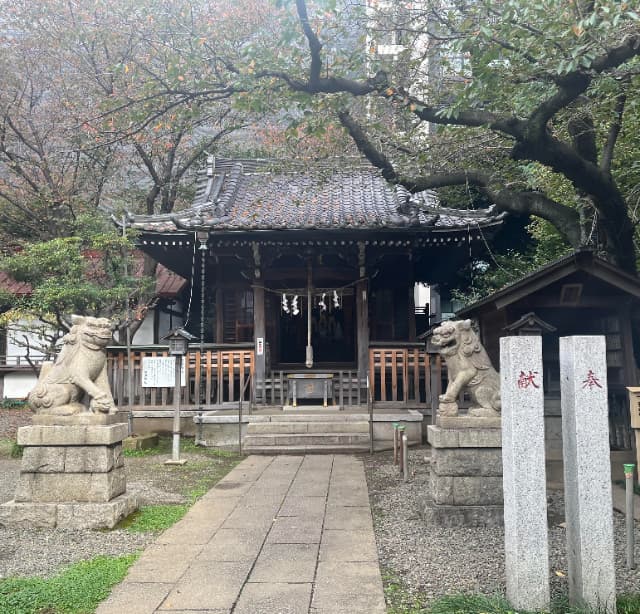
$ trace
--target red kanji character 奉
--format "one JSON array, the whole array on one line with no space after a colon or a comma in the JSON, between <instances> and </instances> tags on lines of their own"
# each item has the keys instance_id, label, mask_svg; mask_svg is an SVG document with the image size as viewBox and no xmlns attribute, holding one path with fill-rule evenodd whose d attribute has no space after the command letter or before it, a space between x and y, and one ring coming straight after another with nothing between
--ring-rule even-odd
<instances>
[{"instance_id":1,"label":"red kanji character \u5949","mask_svg":"<svg viewBox=\"0 0 640 614\"><path fill-rule=\"evenodd\" d=\"M589 369L586 379L582 383L584 388L592 389L595 387L602 388L600 381L591 369Z\"/></svg>"}]
</instances>

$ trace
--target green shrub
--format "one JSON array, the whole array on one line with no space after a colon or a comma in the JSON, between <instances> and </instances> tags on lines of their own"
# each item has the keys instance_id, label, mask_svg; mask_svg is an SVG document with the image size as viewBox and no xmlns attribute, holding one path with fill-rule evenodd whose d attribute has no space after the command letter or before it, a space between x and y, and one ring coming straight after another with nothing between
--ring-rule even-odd
<instances>
[{"instance_id":1,"label":"green shrub","mask_svg":"<svg viewBox=\"0 0 640 614\"><path fill-rule=\"evenodd\" d=\"M4 397L0 402L0 409L27 409L28 407L26 399L18 399L8 398Z\"/></svg>"}]
</instances>

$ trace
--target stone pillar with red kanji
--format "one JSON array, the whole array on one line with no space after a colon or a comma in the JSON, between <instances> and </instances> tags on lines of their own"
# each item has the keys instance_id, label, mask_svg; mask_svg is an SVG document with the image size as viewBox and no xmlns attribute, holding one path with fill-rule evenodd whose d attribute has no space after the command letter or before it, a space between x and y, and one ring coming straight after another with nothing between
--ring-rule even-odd
<instances>
[{"instance_id":1,"label":"stone pillar with red kanji","mask_svg":"<svg viewBox=\"0 0 640 614\"><path fill-rule=\"evenodd\" d=\"M506 597L515 608L530 611L548 610L550 599L544 428L544 405L542 361L542 344L540 336L516 336L500 338L500 368L502 411L502 444L505 546Z\"/></svg>"},{"instance_id":2,"label":"stone pillar with red kanji","mask_svg":"<svg viewBox=\"0 0 640 614\"><path fill-rule=\"evenodd\" d=\"M616 609L613 524L608 413L606 347L604 336L574 336L560 338L560 364L564 473L569 595L572 604L591 607L599 612L614 614Z\"/></svg>"}]
</instances>

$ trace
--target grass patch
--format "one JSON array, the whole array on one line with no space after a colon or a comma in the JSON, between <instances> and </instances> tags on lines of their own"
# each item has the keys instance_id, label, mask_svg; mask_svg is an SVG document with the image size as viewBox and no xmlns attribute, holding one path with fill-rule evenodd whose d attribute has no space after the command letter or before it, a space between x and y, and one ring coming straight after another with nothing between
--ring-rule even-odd
<instances>
[{"instance_id":1,"label":"grass patch","mask_svg":"<svg viewBox=\"0 0 640 614\"><path fill-rule=\"evenodd\" d=\"M189 505L184 504L180 505L162 505L144 506L129 516L116 526L122 528L134 533L149 532L162 532L180 520L188 511Z\"/></svg>"},{"instance_id":2,"label":"grass patch","mask_svg":"<svg viewBox=\"0 0 640 614\"><path fill-rule=\"evenodd\" d=\"M410 594L401 583L396 580L392 575L387 573L383 575L384 593L387 606L387 614L421 614L427 612L425 603L421 597Z\"/></svg>"},{"instance_id":3,"label":"grass patch","mask_svg":"<svg viewBox=\"0 0 640 614\"><path fill-rule=\"evenodd\" d=\"M387 572L382 575L387 609L387 614L603 614L600 610L588 609L570 606L567 598L558 599L553 602L549 612L526 612L522 610L515 610L501 595L460 594L443 596L429 603L425 595L410 593L402 582L393 573ZM629 594L617 596L617 614L640 614L640 594Z\"/></svg>"},{"instance_id":4,"label":"grass patch","mask_svg":"<svg viewBox=\"0 0 640 614\"><path fill-rule=\"evenodd\" d=\"M636 614L640 613L640 594L632 594L628 595L620 595L617 600L617 610L618 614Z\"/></svg>"},{"instance_id":5,"label":"grass patch","mask_svg":"<svg viewBox=\"0 0 640 614\"><path fill-rule=\"evenodd\" d=\"M100 602L108 596L112 587L123 579L128 569L138 556L136 553L119 557L99 556L93 559L72 565L56 576L48 579L36 578L10 578L0 581L0 612L16 614L34 614L38 613L57 614L82 614L94 612Z\"/></svg>"},{"instance_id":6,"label":"grass patch","mask_svg":"<svg viewBox=\"0 0 640 614\"><path fill-rule=\"evenodd\" d=\"M180 444L180 449L181 453L200 454L207 457L216 458L232 458L238 456L237 451L215 448L209 448L201 446L197 446L193 438L185 437L181 437ZM123 450L124 457L146 457L165 454L171 454L172 450L172 437L160 436L158 445L154 447L141 450Z\"/></svg>"},{"instance_id":7,"label":"grass patch","mask_svg":"<svg viewBox=\"0 0 640 614\"><path fill-rule=\"evenodd\" d=\"M18 445L14 439L8 438L2 438L0 441L0 458L15 458L13 459L21 458L23 453L23 446Z\"/></svg>"}]
</instances>

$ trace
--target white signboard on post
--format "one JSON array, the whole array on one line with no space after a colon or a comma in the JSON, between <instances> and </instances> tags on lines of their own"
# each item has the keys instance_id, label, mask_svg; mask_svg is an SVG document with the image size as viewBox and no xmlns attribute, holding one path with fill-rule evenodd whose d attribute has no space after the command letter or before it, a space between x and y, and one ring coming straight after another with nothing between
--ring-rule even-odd
<instances>
[{"instance_id":1,"label":"white signboard on post","mask_svg":"<svg viewBox=\"0 0 640 614\"><path fill-rule=\"evenodd\" d=\"M175 385L175 367L176 361L175 357L142 357L142 367L141 386L144 388L173 388ZM186 386L185 362L183 358L181 362L181 386Z\"/></svg>"}]
</instances>

